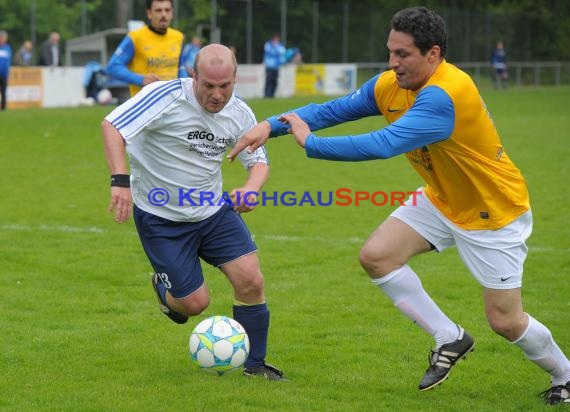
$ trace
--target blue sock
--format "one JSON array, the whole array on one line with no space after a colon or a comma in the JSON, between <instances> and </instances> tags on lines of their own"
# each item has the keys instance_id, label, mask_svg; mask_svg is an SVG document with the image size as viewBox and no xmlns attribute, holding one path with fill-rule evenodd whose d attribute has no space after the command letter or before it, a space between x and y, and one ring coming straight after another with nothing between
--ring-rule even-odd
<instances>
[{"instance_id":1,"label":"blue sock","mask_svg":"<svg viewBox=\"0 0 570 412\"><path fill-rule=\"evenodd\" d=\"M233 305L233 313L234 319L240 323L244 328L248 335L250 343L250 351L245 363L245 368L256 368L264 365L267 348L268 333L270 317L270 312L268 311L266 303L254 305L246 306Z\"/></svg>"}]
</instances>

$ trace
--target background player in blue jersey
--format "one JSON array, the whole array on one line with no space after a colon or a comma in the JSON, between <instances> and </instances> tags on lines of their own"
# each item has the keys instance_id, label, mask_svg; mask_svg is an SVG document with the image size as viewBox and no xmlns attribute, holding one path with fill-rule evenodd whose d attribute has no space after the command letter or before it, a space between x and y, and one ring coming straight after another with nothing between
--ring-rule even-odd
<instances>
[{"instance_id":1,"label":"background player in blue jersey","mask_svg":"<svg viewBox=\"0 0 570 412\"><path fill-rule=\"evenodd\" d=\"M508 88L508 72L506 62L506 52L502 41L498 41L492 53L491 59L492 75L495 88Z\"/></svg>"},{"instance_id":2,"label":"background player in blue jersey","mask_svg":"<svg viewBox=\"0 0 570 412\"><path fill-rule=\"evenodd\" d=\"M554 340L548 328L523 310L521 294L523 265L528 249L525 242L532 230L532 219L526 182L505 151L493 122L475 85L468 75L446 61L447 35L443 18L425 7L414 7L402 10L393 16L387 43L390 70L372 78L354 93L322 104L312 104L262 122L244 136L229 154L229 159L249 145L251 151L272 137L292 132L309 157L329 160L352 161L381 159L403 154L425 182L420 195L398 208L369 236L360 253L361 264L373 281L393 302L398 309L434 338L435 346L430 355L429 366L419 384L420 391L429 390L444 381L457 361L465 357L474 347L474 340L464 329L447 317L426 292L418 276L408 264L410 258L434 249L441 251L455 245L462 261L481 286L486 317L493 330L523 351L525 356L550 375L551 387L542 393L547 404L570 403L570 362ZM312 131L365 117L383 115L390 124L386 127L363 135L317 138Z\"/></svg>"},{"instance_id":3,"label":"background player in blue jersey","mask_svg":"<svg viewBox=\"0 0 570 412\"><path fill-rule=\"evenodd\" d=\"M277 89L280 68L285 62L285 56L286 50L280 39L280 35L276 33L264 45L264 54L263 61L265 68L266 77L265 82L264 97L269 98L273 98Z\"/></svg>"},{"instance_id":4,"label":"background player in blue jersey","mask_svg":"<svg viewBox=\"0 0 570 412\"><path fill-rule=\"evenodd\" d=\"M8 33L2 29L0 32L0 110L5 110L7 105L7 98L6 100L7 92L7 85L10 71L12 56L12 51L11 46L7 43L8 39Z\"/></svg>"},{"instance_id":5,"label":"background player in blue jersey","mask_svg":"<svg viewBox=\"0 0 570 412\"><path fill-rule=\"evenodd\" d=\"M223 194L221 166L227 148L232 147L240 136L256 124L255 116L250 108L233 94L237 67L234 54L225 46L214 44L201 49L196 59L193 78L154 82L106 116L102 126L107 162L112 175L110 210L115 212L115 220L120 223L129 219L134 200L133 216L142 245L155 271L152 281L162 312L176 323L184 324L190 316L201 314L210 303L209 291L203 276L200 259L220 269L232 284L234 291L233 317L245 328L250 340L250 353L245 363L244 375L261 376L269 380L282 380L282 372L265 362L270 316L264 292L264 281L257 255L257 248L239 212L249 212L256 205L255 193L259 193L268 177L268 160L263 146L252 153L243 152L238 156L250 175L243 186L230 192L233 202ZM130 177L125 158L125 151L130 159ZM249 193L248 202L243 199Z\"/></svg>"},{"instance_id":6,"label":"background player in blue jersey","mask_svg":"<svg viewBox=\"0 0 570 412\"><path fill-rule=\"evenodd\" d=\"M184 68L188 77L192 77L195 59L202 46L202 40L200 36L193 36L191 42L185 45L182 52L182 60Z\"/></svg>"}]
</instances>

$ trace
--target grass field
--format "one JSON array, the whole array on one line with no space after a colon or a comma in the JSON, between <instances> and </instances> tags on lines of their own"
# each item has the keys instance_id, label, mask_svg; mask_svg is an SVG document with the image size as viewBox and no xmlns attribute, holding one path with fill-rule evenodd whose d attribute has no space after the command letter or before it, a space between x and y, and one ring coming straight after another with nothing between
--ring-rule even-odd
<instances>
[{"instance_id":1,"label":"grass field","mask_svg":"<svg viewBox=\"0 0 570 412\"><path fill-rule=\"evenodd\" d=\"M292 382L278 383L247 379L237 374L219 378L202 373L190 361L186 344L191 330L201 319L214 314L231 315L232 296L228 282L216 269L205 268L213 302L206 312L183 326L175 325L159 312L150 284L150 268L131 222L118 226L107 212L109 177L103 155L99 124L109 108L89 108L9 111L0 113L1 200L0 205L0 411L266 411L526 411L546 409L536 395L550 385L547 375L525 359L521 351L492 333L485 322L479 286L464 268L454 250L420 256L411 262L429 292L447 313L474 335L477 350L455 368L449 380L438 389L422 394L415 389L426 368L431 338L401 315L369 280L357 263L359 247L375 227L390 213L392 207L358 206L301 207L263 206L245 217L258 244L272 317L268 361L282 367ZM523 294L526 310L549 326L561 347L570 353L569 301L570 245L567 208L570 196L564 186L570 179L570 117L566 109L570 88L487 91L483 94L503 138L504 146L528 179L534 216L534 233L530 239ZM309 160L289 136L268 143L273 170L265 191L328 192L342 187L366 191L409 191L422 185L404 158L358 163L340 163ZM250 102L259 119L309 101L300 99ZM368 119L321 133L326 134L358 133L383 126L382 119ZM242 182L246 174L238 164L225 164L225 189L231 189Z\"/></svg>"}]
</instances>

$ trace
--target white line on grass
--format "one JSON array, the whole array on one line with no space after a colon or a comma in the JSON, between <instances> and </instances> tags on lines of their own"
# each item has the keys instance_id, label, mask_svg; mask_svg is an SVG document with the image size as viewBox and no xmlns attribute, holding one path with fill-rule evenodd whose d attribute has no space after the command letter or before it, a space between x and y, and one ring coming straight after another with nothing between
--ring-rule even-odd
<instances>
[{"instance_id":1,"label":"white line on grass","mask_svg":"<svg viewBox=\"0 0 570 412\"><path fill-rule=\"evenodd\" d=\"M282 235L263 234L259 235L253 235L254 238L285 242L311 242L334 243L364 244L365 239L354 237L340 238L317 236L296 236ZM536 246L530 246L529 248L531 252L546 253L551 253L570 252L570 248L560 248Z\"/></svg>"},{"instance_id":2,"label":"white line on grass","mask_svg":"<svg viewBox=\"0 0 570 412\"><path fill-rule=\"evenodd\" d=\"M299 236L279 235L264 234L260 235L254 235L254 238L258 237L259 238L270 240L287 242L310 241L329 243L353 243L351 244L359 243L363 243L365 240L357 237L340 238L336 238L317 236Z\"/></svg>"},{"instance_id":3,"label":"white line on grass","mask_svg":"<svg viewBox=\"0 0 570 412\"><path fill-rule=\"evenodd\" d=\"M83 233L95 233L100 234L105 233L105 230L100 228L94 227L76 227L64 225L45 225L45 224L34 226L29 225L13 224L0 224L0 230L13 231L39 231L37 230L52 232L60 232Z\"/></svg>"},{"instance_id":4,"label":"white line on grass","mask_svg":"<svg viewBox=\"0 0 570 412\"><path fill-rule=\"evenodd\" d=\"M44 224L38 225L6 224L0 224L0 231L38 231L38 230L57 233L88 233L101 234L108 233L111 231L96 227L79 227L64 225L48 225ZM259 234L252 236L255 238L281 242L309 242L362 244L366 240L356 237L338 238L318 236L297 236L269 234ZM570 252L570 248L560 248L536 246L529 246L530 252L549 253Z\"/></svg>"}]
</instances>

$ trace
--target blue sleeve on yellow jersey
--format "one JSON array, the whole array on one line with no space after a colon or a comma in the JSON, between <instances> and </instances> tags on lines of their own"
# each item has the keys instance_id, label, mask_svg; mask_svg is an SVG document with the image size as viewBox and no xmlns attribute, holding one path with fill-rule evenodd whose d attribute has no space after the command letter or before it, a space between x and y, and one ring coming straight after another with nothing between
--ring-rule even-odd
<instances>
[{"instance_id":1,"label":"blue sleeve on yellow jersey","mask_svg":"<svg viewBox=\"0 0 570 412\"><path fill-rule=\"evenodd\" d=\"M414 103L402 117L385 128L361 135L320 138L312 134L307 138L305 147L308 157L332 160L355 161L389 158L423 146L447 139L451 135L455 121L455 115L454 106L451 99L444 90L436 86L428 86L419 93Z\"/></svg>"},{"instance_id":2,"label":"blue sleeve on yellow jersey","mask_svg":"<svg viewBox=\"0 0 570 412\"><path fill-rule=\"evenodd\" d=\"M374 96L374 89L378 76L375 76L366 82L357 90L344 96L322 104L310 104L293 111L308 124L309 128L313 131L319 130L342 123L367 117L381 114L376 104ZM274 116L268 119L272 129L271 136L272 137L288 134L288 126L278 120L279 116Z\"/></svg>"},{"instance_id":3,"label":"blue sleeve on yellow jersey","mask_svg":"<svg viewBox=\"0 0 570 412\"><path fill-rule=\"evenodd\" d=\"M133 42L129 36L125 36L109 61L107 69L107 73L111 76L119 80L135 85L142 86L144 76L130 71L127 66L133 58L135 52Z\"/></svg>"},{"instance_id":4,"label":"blue sleeve on yellow jersey","mask_svg":"<svg viewBox=\"0 0 570 412\"><path fill-rule=\"evenodd\" d=\"M187 73L187 71L184 65L185 60L184 51L184 47L182 44L181 49L180 56L178 64L178 77L181 78L189 77L190 73Z\"/></svg>"}]
</instances>

